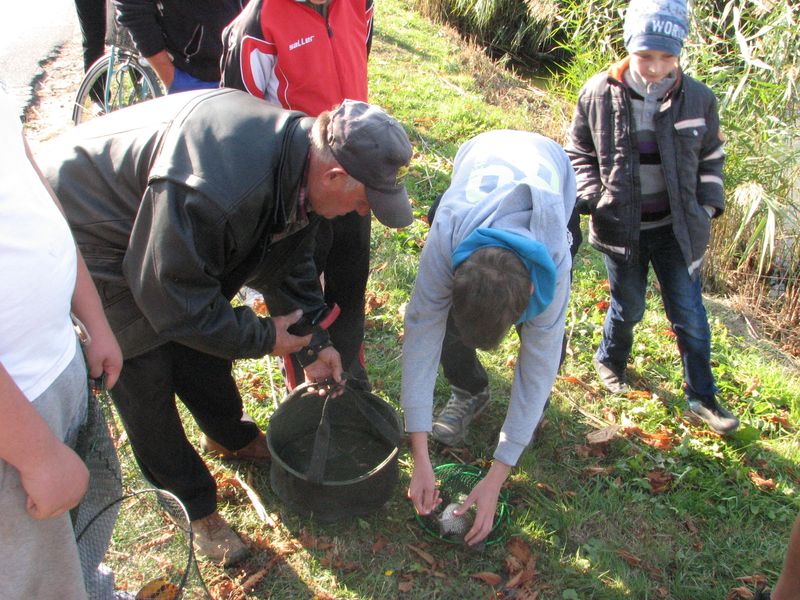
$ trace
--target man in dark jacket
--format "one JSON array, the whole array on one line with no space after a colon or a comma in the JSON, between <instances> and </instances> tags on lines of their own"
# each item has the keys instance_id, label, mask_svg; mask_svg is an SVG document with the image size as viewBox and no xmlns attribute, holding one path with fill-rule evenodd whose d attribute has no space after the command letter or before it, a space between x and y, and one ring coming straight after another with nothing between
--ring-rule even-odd
<instances>
[{"instance_id":1,"label":"man in dark jacket","mask_svg":"<svg viewBox=\"0 0 800 600\"><path fill-rule=\"evenodd\" d=\"M112 394L142 473L156 486L173 492L185 503L194 527L196 547L206 556L229 565L247 554L245 547L216 511L216 486L203 461L185 436L173 397L178 394L204 434L205 445L219 450L223 457L268 461L266 439L255 423L243 417L242 401L231 374L232 359L299 352L307 380L342 379L341 361L325 330L316 325L310 335L294 335L287 329L304 315L324 315L325 307L313 259L316 223L352 211L366 216L371 209L386 226L401 227L411 223L411 205L396 175L410 160L411 146L402 127L381 109L351 100L315 119L267 104L239 90L219 90L169 96L107 115L68 132L40 162L58 194L104 303L104 308L125 355L123 373ZM229 302L244 283L263 293L273 318L260 317L247 307L233 308Z\"/></svg>"},{"instance_id":2,"label":"man in dark jacket","mask_svg":"<svg viewBox=\"0 0 800 600\"><path fill-rule=\"evenodd\" d=\"M220 78L220 59L222 55L222 31L242 10L245 0L122 0L113 0L119 23L130 30L131 36L139 52L150 62L169 93L199 89L218 87Z\"/></svg>"}]
</instances>

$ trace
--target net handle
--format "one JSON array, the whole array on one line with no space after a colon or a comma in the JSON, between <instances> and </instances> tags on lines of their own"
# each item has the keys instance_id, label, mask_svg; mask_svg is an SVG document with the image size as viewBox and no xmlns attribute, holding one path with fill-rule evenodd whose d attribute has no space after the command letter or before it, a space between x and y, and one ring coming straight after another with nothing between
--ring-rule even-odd
<instances>
[{"instance_id":1,"label":"net handle","mask_svg":"<svg viewBox=\"0 0 800 600\"><path fill-rule=\"evenodd\" d=\"M179 588L182 592L186 585L194 559L193 538L193 532L187 510L184 505L177 496L165 490L154 488L147 488L136 490L123 495L109 503L95 514L86 525L76 536L76 543L78 543L96 520L113 507L129 499L137 497L145 494L152 493L157 497L162 496L179 507L185 520L186 525L184 528L188 534L188 542L187 561L179 583Z\"/></svg>"}]
</instances>

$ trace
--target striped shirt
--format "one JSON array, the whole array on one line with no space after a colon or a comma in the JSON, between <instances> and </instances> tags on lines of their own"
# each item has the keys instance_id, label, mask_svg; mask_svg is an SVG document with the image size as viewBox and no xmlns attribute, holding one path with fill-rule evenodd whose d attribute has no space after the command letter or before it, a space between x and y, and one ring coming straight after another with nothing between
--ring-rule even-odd
<instances>
[{"instance_id":1,"label":"striped shirt","mask_svg":"<svg viewBox=\"0 0 800 600\"><path fill-rule=\"evenodd\" d=\"M661 158L656 139L654 120L654 116L660 109L663 98L675 83L677 74L673 72L659 82L649 84L632 69L627 69L624 75L625 83L629 86L639 158L639 172L641 223L641 229L651 229L669 224L672 220L667 190L661 163Z\"/></svg>"}]
</instances>

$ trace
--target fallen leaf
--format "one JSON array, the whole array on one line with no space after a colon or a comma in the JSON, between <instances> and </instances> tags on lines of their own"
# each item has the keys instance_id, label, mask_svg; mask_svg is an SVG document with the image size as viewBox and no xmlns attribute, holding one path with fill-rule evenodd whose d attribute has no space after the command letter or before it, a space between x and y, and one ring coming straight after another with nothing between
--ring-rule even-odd
<instances>
[{"instance_id":1,"label":"fallen leaf","mask_svg":"<svg viewBox=\"0 0 800 600\"><path fill-rule=\"evenodd\" d=\"M576 455L581 458L598 457L604 457L608 454L606 446L597 445L593 446L585 445L576 445L574 447Z\"/></svg>"},{"instance_id":2,"label":"fallen leaf","mask_svg":"<svg viewBox=\"0 0 800 600\"><path fill-rule=\"evenodd\" d=\"M398 584L398 592L405 593L410 592L413 588L413 580L409 578L410 579L405 579L401 580Z\"/></svg>"},{"instance_id":3,"label":"fallen leaf","mask_svg":"<svg viewBox=\"0 0 800 600\"><path fill-rule=\"evenodd\" d=\"M788 430L792 430L793 428L789 419L785 412L781 415L773 414L766 417L766 420L771 423L775 423L781 425L782 428Z\"/></svg>"},{"instance_id":4,"label":"fallen leaf","mask_svg":"<svg viewBox=\"0 0 800 600\"><path fill-rule=\"evenodd\" d=\"M775 489L775 484L773 479L765 479L761 477L758 473L754 471L750 471L749 476L754 485L762 489L770 490Z\"/></svg>"},{"instance_id":5,"label":"fallen leaf","mask_svg":"<svg viewBox=\"0 0 800 600\"><path fill-rule=\"evenodd\" d=\"M609 426L593 431L586 435L587 442L591 445L603 444L608 442L616 436L620 429L618 425L609 425Z\"/></svg>"},{"instance_id":6,"label":"fallen leaf","mask_svg":"<svg viewBox=\"0 0 800 600\"><path fill-rule=\"evenodd\" d=\"M545 483L541 482L536 482L536 488L545 493L551 496L555 496L556 494L555 490L549 485Z\"/></svg>"},{"instance_id":7,"label":"fallen leaf","mask_svg":"<svg viewBox=\"0 0 800 600\"><path fill-rule=\"evenodd\" d=\"M768 580L766 576L762 574L756 574L754 575L738 577L737 576L736 580L744 583L750 584L758 588L766 587Z\"/></svg>"},{"instance_id":8,"label":"fallen leaf","mask_svg":"<svg viewBox=\"0 0 800 600\"><path fill-rule=\"evenodd\" d=\"M604 407L601 412L603 419L611 424L614 424L618 422L618 416L616 412L613 408Z\"/></svg>"},{"instance_id":9,"label":"fallen leaf","mask_svg":"<svg viewBox=\"0 0 800 600\"><path fill-rule=\"evenodd\" d=\"M480 580L489 585L495 587L499 585L503 581L501 577L495 573L489 572L481 572L470 575L471 578Z\"/></svg>"},{"instance_id":10,"label":"fallen leaf","mask_svg":"<svg viewBox=\"0 0 800 600\"><path fill-rule=\"evenodd\" d=\"M583 470L584 474L590 477L595 476L604 475L608 475L614 471L614 466L609 466L603 467L598 465L594 465L586 468Z\"/></svg>"},{"instance_id":11,"label":"fallen leaf","mask_svg":"<svg viewBox=\"0 0 800 600\"><path fill-rule=\"evenodd\" d=\"M608 301L604 300L599 300L601 301L596 302L595 307L598 311L604 312L608 310L610 304Z\"/></svg>"},{"instance_id":12,"label":"fallen leaf","mask_svg":"<svg viewBox=\"0 0 800 600\"><path fill-rule=\"evenodd\" d=\"M629 565L635 567L640 567L642 563L642 559L628 551L623 549L619 549L621 550L617 550L617 555L625 561Z\"/></svg>"},{"instance_id":13,"label":"fallen leaf","mask_svg":"<svg viewBox=\"0 0 800 600\"><path fill-rule=\"evenodd\" d=\"M261 569L247 578L241 585L242 591L248 592L252 590L269 572L280 559L281 561L281 557L275 556Z\"/></svg>"},{"instance_id":14,"label":"fallen leaf","mask_svg":"<svg viewBox=\"0 0 800 600\"><path fill-rule=\"evenodd\" d=\"M739 588L734 588L730 591L725 600L751 600L755 597L754 593L745 587L737 587Z\"/></svg>"},{"instance_id":15,"label":"fallen leaf","mask_svg":"<svg viewBox=\"0 0 800 600\"><path fill-rule=\"evenodd\" d=\"M563 376L561 379L566 382L578 385L586 390L588 394L595 397L599 397L599 391L594 387L590 384L584 381L577 377L569 375L571 376Z\"/></svg>"},{"instance_id":16,"label":"fallen leaf","mask_svg":"<svg viewBox=\"0 0 800 600\"><path fill-rule=\"evenodd\" d=\"M760 382L759 378L755 378L753 382L748 386L744 392L743 391L742 397L746 397L749 396L757 389L761 382Z\"/></svg>"},{"instance_id":17,"label":"fallen leaf","mask_svg":"<svg viewBox=\"0 0 800 600\"><path fill-rule=\"evenodd\" d=\"M334 544L333 544L323 537L316 537L312 535L305 529L303 529L300 534L299 539L300 542L306 549L325 550L333 548Z\"/></svg>"},{"instance_id":18,"label":"fallen leaf","mask_svg":"<svg viewBox=\"0 0 800 600\"><path fill-rule=\"evenodd\" d=\"M524 565L528 563L531 560L532 556L529 546L526 544L519 537L512 537L506 546L507 550Z\"/></svg>"},{"instance_id":19,"label":"fallen leaf","mask_svg":"<svg viewBox=\"0 0 800 600\"><path fill-rule=\"evenodd\" d=\"M674 479L673 475L660 469L655 469L647 473L647 478L650 484L652 494L658 494L666 492Z\"/></svg>"},{"instance_id":20,"label":"fallen leaf","mask_svg":"<svg viewBox=\"0 0 800 600\"><path fill-rule=\"evenodd\" d=\"M388 545L389 541L385 536L379 535L373 544L371 549L373 553L377 553L381 551Z\"/></svg>"},{"instance_id":21,"label":"fallen leaf","mask_svg":"<svg viewBox=\"0 0 800 600\"><path fill-rule=\"evenodd\" d=\"M432 567L436 566L436 561L432 555L425 551L411 544L407 544L407 547L415 553Z\"/></svg>"},{"instance_id":22,"label":"fallen leaf","mask_svg":"<svg viewBox=\"0 0 800 600\"><path fill-rule=\"evenodd\" d=\"M649 399L652 397L652 393L647 390L632 390L624 394L626 398L633 399Z\"/></svg>"},{"instance_id":23,"label":"fallen leaf","mask_svg":"<svg viewBox=\"0 0 800 600\"><path fill-rule=\"evenodd\" d=\"M521 586L533 580L536 574L534 569L525 569L518 572L510 578L506 584L505 583L504 589L513 589Z\"/></svg>"}]
</instances>

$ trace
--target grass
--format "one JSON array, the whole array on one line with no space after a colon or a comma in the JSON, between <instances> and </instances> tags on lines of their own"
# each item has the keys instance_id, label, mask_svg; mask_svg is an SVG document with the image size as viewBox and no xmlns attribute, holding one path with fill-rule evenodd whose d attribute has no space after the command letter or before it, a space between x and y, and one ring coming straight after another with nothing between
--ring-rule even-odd
<instances>
[{"instance_id":1,"label":"grass","mask_svg":"<svg viewBox=\"0 0 800 600\"><path fill-rule=\"evenodd\" d=\"M499 544L478 552L437 542L423 534L404 495L412 467L405 447L400 458L401 482L384 509L374 514L326 526L288 512L270 489L268 471L208 461L219 482L220 511L254 548L253 558L238 568L224 570L203 561L199 566L213 598L470 599L486 598L595 599L691 599L746 598L754 580L736 580L760 575L773 583L780 568L790 527L799 509L800 453L798 442L800 375L792 362L735 332L728 312L711 312L714 367L723 401L743 419L742 431L727 441L707 432L684 415L679 358L655 286L649 290L647 316L638 328L630 374L636 391L626 396L602 393L591 370L591 356L599 341L608 293L601 258L585 244L578 257L567 327L570 337L569 352L538 437L507 482L513 508L509 535L529 551L536 575L522 587L503 591L503 583L488 585L492 573L504 580L516 571L514 546ZM374 226L366 356L374 391L394 404L399 399L403 304L409 299L427 227L422 219L434 198L446 189L456 147L470 136L495 127L536 130L562 142L570 108L562 99L497 68L457 36L417 15L405 0L382 0L377 7L377 28L370 64L371 98L403 122L416 149L408 183L418 221L402 232ZM460 460L484 466L490 462L510 390L517 340L510 335L496 352L482 354L490 374L493 402L470 433L466 451L433 454L435 464ZM264 359L238 362L235 371L249 412L263 428L284 390L275 362ZM258 516L236 475L253 487L268 511L267 522ZM621 429L609 442L591 445L586 435L614 424ZM122 445L128 487L137 486L135 465ZM445 401L448 388L440 377L436 390L436 403ZM190 418L186 420L188 435L196 440L199 433ZM137 524L123 521L119 529L135 528Z\"/></svg>"}]
</instances>

